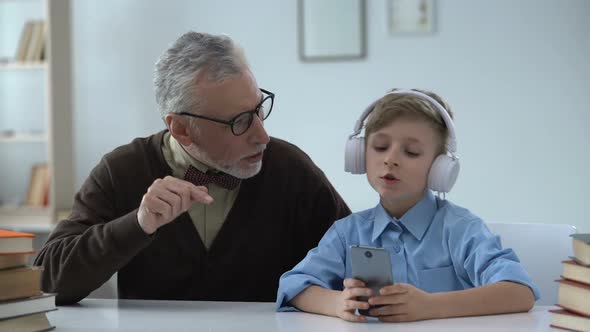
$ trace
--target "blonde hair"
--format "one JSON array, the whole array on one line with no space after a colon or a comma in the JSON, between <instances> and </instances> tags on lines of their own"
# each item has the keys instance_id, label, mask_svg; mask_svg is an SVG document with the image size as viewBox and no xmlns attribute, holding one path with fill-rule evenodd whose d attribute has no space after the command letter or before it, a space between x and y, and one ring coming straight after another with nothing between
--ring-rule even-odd
<instances>
[{"instance_id":1,"label":"blonde hair","mask_svg":"<svg viewBox=\"0 0 590 332\"><path fill-rule=\"evenodd\" d=\"M442 117L436 107L424 98L415 95L399 93L401 94L389 94L380 99L370 114L365 125L365 145L369 135L389 125L396 120L403 117L417 118L428 122L440 137L440 149L439 153L446 153L446 147L448 136L448 130ZM445 108L451 118L453 118L453 114L448 104L446 104L442 98L433 92L416 89L411 89L425 94L436 100L439 104ZM392 92L399 90L393 88Z\"/></svg>"}]
</instances>

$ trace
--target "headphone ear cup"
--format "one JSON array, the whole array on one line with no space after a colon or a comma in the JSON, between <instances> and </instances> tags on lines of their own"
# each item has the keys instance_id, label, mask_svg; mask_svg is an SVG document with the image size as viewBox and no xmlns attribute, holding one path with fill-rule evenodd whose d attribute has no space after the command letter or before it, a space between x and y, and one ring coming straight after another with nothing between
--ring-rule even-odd
<instances>
[{"instance_id":1,"label":"headphone ear cup","mask_svg":"<svg viewBox=\"0 0 590 332\"><path fill-rule=\"evenodd\" d=\"M362 174L366 172L365 159L365 143L363 137L354 137L348 139L345 148L345 171L354 174Z\"/></svg>"},{"instance_id":2,"label":"headphone ear cup","mask_svg":"<svg viewBox=\"0 0 590 332\"><path fill-rule=\"evenodd\" d=\"M431 190L439 192L447 193L451 190L457 179L460 169L459 160L446 154L440 154L434 161L431 167L428 178L428 186Z\"/></svg>"}]
</instances>

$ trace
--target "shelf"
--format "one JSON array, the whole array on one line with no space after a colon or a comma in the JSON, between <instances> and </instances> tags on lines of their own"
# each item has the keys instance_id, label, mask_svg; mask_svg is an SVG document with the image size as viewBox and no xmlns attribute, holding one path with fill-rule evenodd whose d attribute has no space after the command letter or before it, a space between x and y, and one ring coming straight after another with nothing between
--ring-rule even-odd
<instances>
[{"instance_id":1,"label":"shelf","mask_svg":"<svg viewBox=\"0 0 590 332\"><path fill-rule=\"evenodd\" d=\"M53 216L51 209L47 208L19 207L14 207L0 206L0 228L9 229L9 230L25 232L42 233L49 233L54 227Z\"/></svg>"},{"instance_id":2,"label":"shelf","mask_svg":"<svg viewBox=\"0 0 590 332\"><path fill-rule=\"evenodd\" d=\"M0 63L0 70L43 70L47 68L47 64L44 62L11 62L9 63Z\"/></svg>"},{"instance_id":3,"label":"shelf","mask_svg":"<svg viewBox=\"0 0 590 332\"><path fill-rule=\"evenodd\" d=\"M37 123L33 123L28 127L0 127L0 150L16 156L15 162L0 170L0 192L5 196L22 191L30 180L24 175L29 169L18 169L19 165L25 165L31 162L43 161L48 165L50 181L49 192L49 208L39 209L15 206L19 200L10 200L4 204L15 204L11 207L0 204L0 227L31 232L49 232L56 223L57 211L71 208L75 194L75 186L73 156L73 133L72 110L73 102L72 89L71 0L0 0L0 18L0 35L11 37L5 41L17 48L11 54L0 55L0 79L3 83L0 87L0 122L13 118L19 123L27 124L32 115L26 114L23 110L43 111L42 117L36 114ZM16 61L14 54L18 52L24 34L39 37L39 20L44 20L45 40L44 61ZM26 149L33 149L34 156L30 155ZM14 177L14 181L2 181L9 177ZM27 51L32 41L28 38ZM4 1L11 2L6 6L2 6ZM32 23L27 29L27 21ZM9 20L4 22L5 15Z\"/></svg>"},{"instance_id":4,"label":"shelf","mask_svg":"<svg viewBox=\"0 0 590 332\"><path fill-rule=\"evenodd\" d=\"M0 143L42 143L47 142L47 136L44 134L20 133L17 133L13 135L9 135L3 136L0 132Z\"/></svg>"}]
</instances>

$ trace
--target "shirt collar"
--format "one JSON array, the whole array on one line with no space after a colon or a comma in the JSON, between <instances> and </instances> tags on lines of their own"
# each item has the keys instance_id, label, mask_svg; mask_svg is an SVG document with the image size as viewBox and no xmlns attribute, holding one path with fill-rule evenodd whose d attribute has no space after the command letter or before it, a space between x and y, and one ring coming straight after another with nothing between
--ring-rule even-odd
<instances>
[{"instance_id":1,"label":"shirt collar","mask_svg":"<svg viewBox=\"0 0 590 332\"><path fill-rule=\"evenodd\" d=\"M408 230L416 239L421 240L432 221L437 211L437 206L436 199L432 191L428 190L424 197L416 204L411 208L399 219L390 216L380 202L374 210L374 222L372 240L375 241L385 230L390 223L394 225L402 231L402 227Z\"/></svg>"},{"instance_id":2,"label":"shirt collar","mask_svg":"<svg viewBox=\"0 0 590 332\"><path fill-rule=\"evenodd\" d=\"M372 240L373 242L383 233L390 223L398 227L400 227L386 211L380 202L374 209L373 229Z\"/></svg>"}]
</instances>

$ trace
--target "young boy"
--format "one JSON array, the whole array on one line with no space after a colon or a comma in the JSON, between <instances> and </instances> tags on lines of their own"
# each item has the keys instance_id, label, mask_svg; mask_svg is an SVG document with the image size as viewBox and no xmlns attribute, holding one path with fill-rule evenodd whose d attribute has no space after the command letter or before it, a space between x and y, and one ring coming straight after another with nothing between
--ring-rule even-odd
<instances>
[{"instance_id":1,"label":"young boy","mask_svg":"<svg viewBox=\"0 0 590 332\"><path fill-rule=\"evenodd\" d=\"M444 192L450 190L458 172L458 161L448 156L448 147L454 153L454 129L449 108L437 94L416 90L393 90L368 108L365 113L370 112L365 128L365 138L361 174L366 169L368 181L381 198L379 204L374 208L353 214L336 222L326 233L316 248L312 249L302 261L280 278L276 311L290 311L297 310L334 316L350 321L363 322L368 318L356 314L357 309L370 310L368 314L382 321L395 322L528 311L539 297L538 290L512 250L502 248L499 237L491 233L481 219L465 209L434 195L432 189ZM349 248L353 245L387 248L391 256L394 284L381 288L378 294L373 294L360 280L352 279ZM456 172L450 172L447 188L441 190L431 177L440 176L432 166L437 157L447 158L444 168L456 162ZM357 300L362 296L370 297L368 302ZM357 125L359 133L364 116Z\"/></svg>"}]
</instances>

